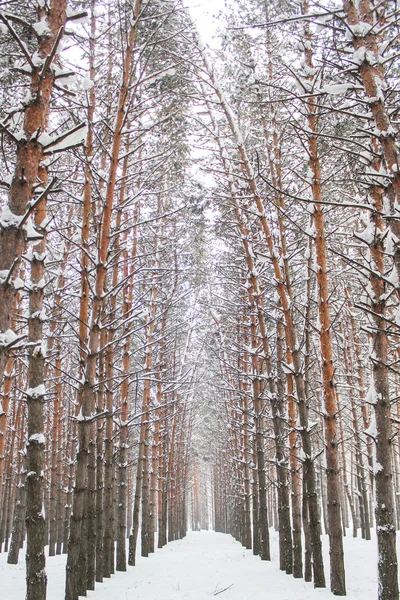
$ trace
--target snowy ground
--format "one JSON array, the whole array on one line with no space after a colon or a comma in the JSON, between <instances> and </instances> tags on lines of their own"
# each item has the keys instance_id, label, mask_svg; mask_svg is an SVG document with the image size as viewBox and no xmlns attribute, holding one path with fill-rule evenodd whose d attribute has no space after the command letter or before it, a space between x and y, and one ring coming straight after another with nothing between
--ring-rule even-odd
<instances>
[{"instance_id":1,"label":"snowy ground","mask_svg":"<svg viewBox=\"0 0 400 600\"><path fill-rule=\"evenodd\" d=\"M96 600L202 600L216 596L224 600L264 600L267 596L277 600L331 600L335 597L327 590L314 590L313 585L279 572L277 560L277 534L271 530L273 562L265 562L255 557L230 536L211 532L190 532L184 540L171 543L146 559L139 557L137 566L128 568L127 573L118 573L102 584L97 584L95 592L88 592L88 598ZM377 600L376 558L376 541L368 542L346 536L345 544L348 599ZM0 600L25 600L25 585L24 558L22 554L19 566L7 565L6 556L3 552L0 556ZM63 600L64 584L65 556L47 558L48 586L48 600ZM325 550L326 572L329 571L326 537L324 541Z\"/></svg>"}]
</instances>

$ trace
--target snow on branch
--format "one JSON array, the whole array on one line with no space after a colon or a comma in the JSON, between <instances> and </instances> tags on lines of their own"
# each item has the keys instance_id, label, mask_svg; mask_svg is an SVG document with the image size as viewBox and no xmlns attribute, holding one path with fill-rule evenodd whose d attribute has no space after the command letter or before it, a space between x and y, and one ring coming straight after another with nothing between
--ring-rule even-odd
<instances>
[{"instance_id":1,"label":"snow on branch","mask_svg":"<svg viewBox=\"0 0 400 600\"><path fill-rule=\"evenodd\" d=\"M26 395L31 398L34 399L39 398L46 395L46 391L45 386L44 384L39 384L39 385L33 388L28 388L26 391Z\"/></svg>"},{"instance_id":2,"label":"snow on branch","mask_svg":"<svg viewBox=\"0 0 400 600\"><path fill-rule=\"evenodd\" d=\"M80 145L84 144L88 129L87 124L82 122L75 127L55 137L53 137L46 133L41 134L38 139L39 143L41 143L44 149L43 154L50 154L63 151Z\"/></svg>"},{"instance_id":3,"label":"snow on branch","mask_svg":"<svg viewBox=\"0 0 400 600\"><path fill-rule=\"evenodd\" d=\"M9 348L13 346L18 342L25 336L19 336L12 330L11 329L7 329L4 333L0 333L0 346L3 347L7 347Z\"/></svg>"},{"instance_id":4,"label":"snow on branch","mask_svg":"<svg viewBox=\"0 0 400 600\"><path fill-rule=\"evenodd\" d=\"M321 90L321 92L330 95L338 95L345 94L350 88L350 90L354 89L354 88L353 84L349 83L340 83L342 84L325 85Z\"/></svg>"},{"instance_id":5,"label":"snow on branch","mask_svg":"<svg viewBox=\"0 0 400 600\"><path fill-rule=\"evenodd\" d=\"M29 437L28 442L28 444L36 444L41 446L45 446L46 444L46 438L44 434L42 433L36 433L38 434L33 434Z\"/></svg>"},{"instance_id":6,"label":"snow on branch","mask_svg":"<svg viewBox=\"0 0 400 600\"><path fill-rule=\"evenodd\" d=\"M51 35L51 30L47 22L46 17L42 17L42 19L38 22L33 24L32 26L38 37L47 36Z\"/></svg>"},{"instance_id":7,"label":"snow on branch","mask_svg":"<svg viewBox=\"0 0 400 600\"><path fill-rule=\"evenodd\" d=\"M141 85L145 83L150 84L152 84L158 81L163 79L166 76L172 76L176 74L176 70L173 66L169 66L152 73L146 77L143 78L140 82Z\"/></svg>"},{"instance_id":8,"label":"snow on branch","mask_svg":"<svg viewBox=\"0 0 400 600\"><path fill-rule=\"evenodd\" d=\"M235 27L230 27L231 30L242 30L248 28L267 28L282 24L295 23L317 19L320 26L324 25L326 24L323 19L331 18L335 15L339 15L343 13L343 9L339 8L337 9L328 9L322 12L312 12L304 14L297 14L293 16L278 16L273 20L262 23L250 23Z\"/></svg>"},{"instance_id":9,"label":"snow on branch","mask_svg":"<svg viewBox=\"0 0 400 600\"><path fill-rule=\"evenodd\" d=\"M22 52L29 64L32 70L35 66L29 52L25 44L21 39L12 26L8 19L4 13L0 13L0 20L5 24L11 35L15 40L20 48Z\"/></svg>"},{"instance_id":10,"label":"snow on branch","mask_svg":"<svg viewBox=\"0 0 400 600\"><path fill-rule=\"evenodd\" d=\"M75 11L69 7L67 7L66 13L67 21L74 21L78 23L87 23L88 13L87 11L81 11L83 10Z\"/></svg>"}]
</instances>

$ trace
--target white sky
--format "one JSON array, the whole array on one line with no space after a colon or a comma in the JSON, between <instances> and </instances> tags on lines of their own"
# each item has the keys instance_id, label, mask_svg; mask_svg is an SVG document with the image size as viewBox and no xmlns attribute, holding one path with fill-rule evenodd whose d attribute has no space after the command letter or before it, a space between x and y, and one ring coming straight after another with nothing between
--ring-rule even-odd
<instances>
[{"instance_id":1,"label":"white sky","mask_svg":"<svg viewBox=\"0 0 400 600\"><path fill-rule=\"evenodd\" d=\"M216 30L218 26L218 20L217 18L220 11L224 11L225 5L224 0L184 0L184 4L190 9L190 12L198 27L203 40L211 47L218 47L219 45L218 41L212 38L216 35Z\"/></svg>"}]
</instances>

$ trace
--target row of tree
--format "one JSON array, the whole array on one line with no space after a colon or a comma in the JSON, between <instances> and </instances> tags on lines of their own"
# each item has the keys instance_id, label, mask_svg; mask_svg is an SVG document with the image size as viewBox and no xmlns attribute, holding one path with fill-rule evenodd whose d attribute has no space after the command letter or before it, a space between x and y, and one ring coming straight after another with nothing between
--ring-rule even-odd
<instances>
[{"instance_id":1,"label":"row of tree","mask_svg":"<svg viewBox=\"0 0 400 600\"><path fill-rule=\"evenodd\" d=\"M349 524L368 541L375 522L378 543L379 599L398 600L396 528L400 521L398 323L399 268L398 201L400 182L397 136L398 10L393 2L295 3L236 0L226 11L221 48L210 55L182 3L172 0L38 3L38 9L17 0L0 13L3 99L1 106L3 207L0 219L0 372L2 379L2 409L0 417L0 542L13 564L27 535L27 600L46 599L45 544L51 554L67 552L66 600L76 600L103 578L134 563L139 537L142 556L186 533L187 524L229 532L264 560L270 560L269 525L278 528L280 569L322 587L326 585L321 543L323 528L330 538L330 588L335 595L346 595L343 537Z\"/></svg>"},{"instance_id":2,"label":"row of tree","mask_svg":"<svg viewBox=\"0 0 400 600\"><path fill-rule=\"evenodd\" d=\"M192 329L191 287L185 272L190 266L184 220L192 202L190 186L185 180L187 165L186 125L183 107L186 65L178 57L185 54L185 38L178 36L183 20L175 3L72 3L56 0L36 7L20 3L17 10L2 13L3 62L13 61L2 73L4 88L12 90L2 105L3 169L4 206L1 219L1 363L3 386L0 438L1 541L10 563L16 563L26 535L27 599L45 599L47 582L44 547L48 544L49 555L67 553L65 598L76 600L99 581L135 562L139 534L143 557L186 532L186 484L188 477L191 419L190 394L196 374L187 361Z\"/></svg>"},{"instance_id":3,"label":"row of tree","mask_svg":"<svg viewBox=\"0 0 400 600\"><path fill-rule=\"evenodd\" d=\"M213 486L216 528L230 532L264 559L270 559L268 521L272 518L279 529L280 568L324 588L325 582L320 534L322 517L329 539L331 592L346 595L343 537L350 518L355 536L360 526L363 538L370 539L374 512L378 544L379 598L398 598L396 538L399 456L397 433L398 413L398 160L396 7L390 3L344 2L342 6L300 2L294 6L283 3L236 3L228 15L219 68L215 68L198 39L197 44L202 65L202 90L208 114L207 130L214 137L213 162L203 165L216 174L214 194L219 206L219 233L225 242L223 258L219 262L218 302L213 304L214 344L225 401L220 418L229 423L226 438L216 443Z\"/></svg>"}]
</instances>

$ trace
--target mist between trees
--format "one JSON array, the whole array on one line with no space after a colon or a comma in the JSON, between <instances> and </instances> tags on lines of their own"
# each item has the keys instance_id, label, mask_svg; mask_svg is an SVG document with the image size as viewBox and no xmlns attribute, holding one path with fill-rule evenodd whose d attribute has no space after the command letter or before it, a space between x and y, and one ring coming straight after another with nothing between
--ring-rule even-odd
<instances>
[{"instance_id":1,"label":"mist between trees","mask_svg":"<svg viewBox=\"0 0 400 600\"><path fill-rule=\"evenodd\" d=\"M232 0L219 20L221 48L209 51L184 5L178 0L0 1L1 88L0 345L1 406L0 417L0 545L14 564L26 539L27 600L46 599L45 545L49 555L67 553L65 600L75 600L114 572L134 565L138 547L144 557L191 529L210 528L231 534L263 560L270 560L269 526L279 529L279 569L322 587L326 585L321 546L322 532L329 535L331 591L337 595L346 595L343 535L362 536L367 544L377 529L379 600L399 600L396 531L400 525L399 370L400 170L398 141L399 81L399 14L396 2Z\"/></svg>"}]
</instances>

